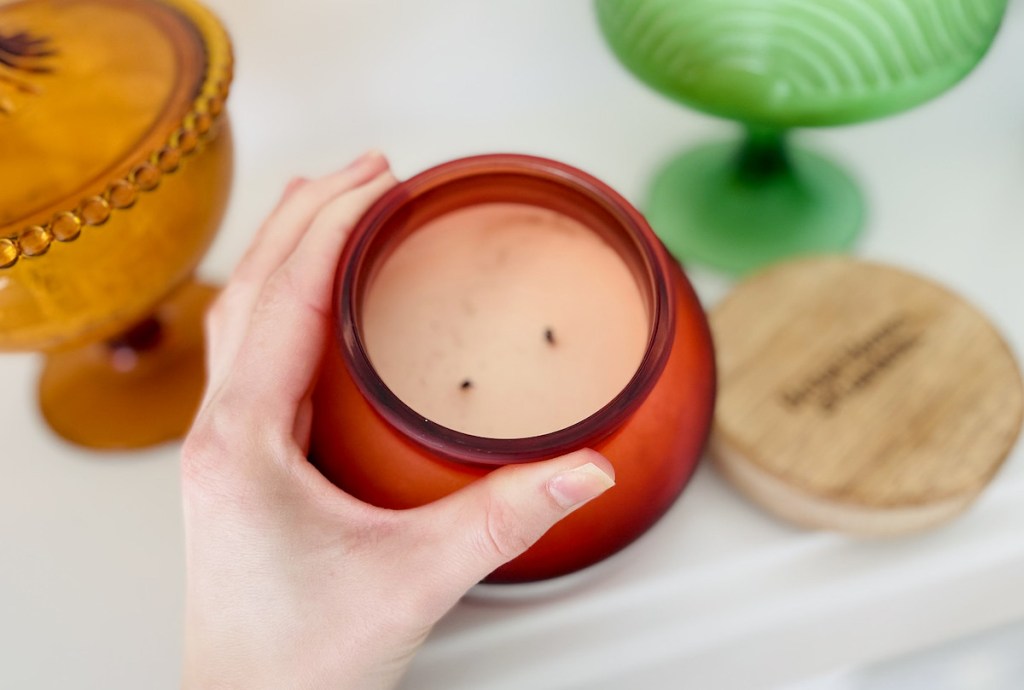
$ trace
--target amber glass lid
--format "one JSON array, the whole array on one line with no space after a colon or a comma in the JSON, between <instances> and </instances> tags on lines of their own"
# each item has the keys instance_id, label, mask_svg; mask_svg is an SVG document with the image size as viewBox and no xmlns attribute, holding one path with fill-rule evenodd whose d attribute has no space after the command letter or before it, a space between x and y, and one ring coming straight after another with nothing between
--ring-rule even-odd
<instances>
[{"instance_id":1,"label":"amber glass lid","mask_svg":"<svg viewBox=\"0 0 1024 690\"><path fill-rule=\"evenodd\" d=\"M161 157L193 152L223 106L231 76L231 56L227 37L214 17L192 0L26 0L5 3L0 0L0 139L3 151L0 167L0 237L17 237L27 226L44 226L59 214L96 211L105 213L104 203L119 208L117 195L133 194L125 185L147 188L147 171L158 177Z\"/></svg>"}]
</instances>

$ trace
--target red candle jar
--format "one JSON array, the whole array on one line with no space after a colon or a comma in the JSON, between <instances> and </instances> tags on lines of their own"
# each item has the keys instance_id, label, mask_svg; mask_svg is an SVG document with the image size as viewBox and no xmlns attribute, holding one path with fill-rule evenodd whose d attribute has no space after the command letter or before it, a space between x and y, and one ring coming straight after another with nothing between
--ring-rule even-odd
<instances>
[{"instance_id":1,"label":"red candle jar","mask_svg":"<svg viewBox=\"0 0 1024 690\"><path fill-rule=\"evenodd\" d=\"M377 506L398 509L416 507L450 494L499 466L546 459L589 446L605 455L616 468L616 487L562 520L527 552L489 575L487 582L522 582L560 576L598 562L633 542L665 513L690 479L708 436L715 398L715 364L708 322L692 287L641 216L626 200L600 181L570 166L542 158L502 154L467 158L440 165L399 184L378 201L357 224L345 248L334 289L335 341L328 349L314 396L311 460L331 481L353 496ZM582 421L552 432L526 438L486 438L450 429L417 414L386 386L372 365L361 329L367 287L395 247L430 221L462 208L496 202L545 208L571 218L597 234L619 256L636 280L647 312L648 336L643 358L633 377L611 401Z\"/></svg>"}]
</instances>

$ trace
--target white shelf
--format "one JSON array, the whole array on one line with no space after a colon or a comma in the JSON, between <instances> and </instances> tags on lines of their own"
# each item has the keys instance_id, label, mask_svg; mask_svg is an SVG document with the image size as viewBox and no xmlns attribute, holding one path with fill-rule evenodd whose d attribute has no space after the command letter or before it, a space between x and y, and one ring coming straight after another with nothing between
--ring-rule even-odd
<instances>
[{"instance_id":1,"label":"white shelf","mask_svg":"<svg viewBox=\"0 0 1024 690\"><path fill-rule=\"evenodd\" d=\"M404 685L419 690L501 690L507 688L748 688L793 682L887 658L1024 617L1024 531L1024 453L1019 446L975 510L946 528L919 537L869 543L782 526L746 503L705 466L671 512L634 546L590 571L553 586L475 592L437 626ZM400 176L464 154L501 150L538 153L581 166L638 200L653 167L680 148L732 132L729 126L662 100L629 78L612 59L597 33L589 2L438 0L427 2L210 0L235 35L239 70L230 105L235 125L238 165L230 212L202 272L224 278L288 178L335 168L371 145L389 153ZM47 432L34 407L35 355L0 356L0 415L6 440L0 460L0 688L173 688L178 686L183 570L175 446L110 458L69 447ZM991 54L968 81L926 107L869 125L799 133L800 140L834 156L858 175L871 202L870 226L857 252L924 272L956 288L1000 325L1018 354L1024 350L1024 90L1019 87L1024 55L1024 10L1016 4ZM729 286L712 275L692 273L704 300L712 304Z\"/></svg>"}]
</instances>

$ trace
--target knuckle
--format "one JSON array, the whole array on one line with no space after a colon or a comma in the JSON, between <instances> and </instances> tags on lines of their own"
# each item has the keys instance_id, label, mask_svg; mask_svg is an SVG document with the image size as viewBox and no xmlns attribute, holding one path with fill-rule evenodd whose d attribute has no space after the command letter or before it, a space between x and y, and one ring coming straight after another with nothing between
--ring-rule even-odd
<instances>
[{"instance_id":1,"label":"knuckle","mask_svg":"<svg viewBox=\"0 0 1024 690\"><path fill-rule=\"evenodd\" d=\"M522 521L513 508L507 503L501 500L491 499L488 503L485 513L486 517L482 536L485 549L505 562L509 561L524 552L534 541L525 529Z\"/></svg>"},{"instance_id":2,"label":"knuckle","mask_svg":"<svg viewBox=\"0 0 1024 690\"><path fill-rule=\"evenodd\" d=\"M277 270L270 276L265 284L260 296L260 304L265 307L272 307L281 303L293 300L300 294L299 279L295 271L291 266L286 264Z\"/></svg>"},{"instance_id":3,"label":"knuckle","mask_svg":"<svg viewBox=\"0 0 1024 690\"><path fill-rule=\"evenodd\" d=\"M380 552L386 549L388 544L393 544L400 540L409 528L403 523L401 514L395 511L374 508L367 505L361 507L354 514L350 506L346 512L346 516L349 521L349 528L344 548L349 551Z\"/></svg>"},{"instance_id":4,"label":"knuckle","mask_svg":"<svg viewBox=\"0 0 1024 690\"><path fill-rule=\"evenodd\" d=\"M263 255L261 250L262 244L261 240L262 236L261 232L254 243L247 251L235 268L231 275L228 286L235 285L250 284L255 283L260 280L264 270L263 265L265 261L261 260Z\"/></svg>"},{"instance_id":5,"label":"knuckle","mask_svg":"<svg viewBox=\"0 0 1024 690\"><path fill-rule=\"evenodd\" d=\"M303 278L296 267L287 263L272 274L263 287L253 311L254 317L265 318L268 314L271 319L282 311L291 312L298 308L305 308L309 302L307 296L310 291L303 285Z\"/></svg>"},{"instance_id":6,"label":"knuckle","mask_svg":"<svg viewBox=\"0 0 1024 690\"><path fill-rule=\"evenodd\" d=\"M225 486L226 473L235 463L231 460L247 446L247 436L243 420L230 409L218 404L211 404L196 421L184 441L181 452L182 490L189 495L222 494Z\"/></svg>"},{"instance_id":7,"label":"knuckle","mask_svg":"<svg viewBox=\"0 0 1024 690\"><path fill-rule=\"evenodd\" d=\"M181 451L181 455L183 475L185 479L191 479L201 475L204 468L209 465L215 464L215 459L226 446L222 430L218 429L216 423L211 421L212 412L205 412L195 423L184 440Z\"/></svg>"},{"instance_id":8,"label":"knuckle","mask_svg":"<svg viewBox=\"0 0 1024 690\"><path fill-rule=\"evenodd\" d=\"M208 330L216 330L226 322L229 316L235 313L243 307L243 299L248 286L243 280L232 279L221 291L206 310L204 322Z\"/></svg>"},{"instance_id":9,"label":"knuckle","mask_svg":"<svg viewBox=\"0 0 1024 690\"><path fill-rule=\"evenodd\" d=\"M358 206L351 192L341 195L325 205L318 211L314 222L319 226L341 231L355 222Z\"/></svg>"},{"instance_id":10,"label":"knuckle","mask_svg":"<svg viewBox=\"0 0 1024 690\"><path fill-rule=\"evenodd\" d=\"M258 289L257 281L243 274L237 274L233 276L221 291L214 303L215 307L222 312L229 312L237 308L246 300L248 295Z\"/></svg>"}]
</instances>

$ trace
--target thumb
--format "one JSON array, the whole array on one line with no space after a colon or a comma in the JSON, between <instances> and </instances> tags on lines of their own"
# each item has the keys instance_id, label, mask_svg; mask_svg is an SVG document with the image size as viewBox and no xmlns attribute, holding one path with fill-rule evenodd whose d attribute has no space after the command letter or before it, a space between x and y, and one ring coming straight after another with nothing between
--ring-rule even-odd
<instances>
[{"instance_id":1,"label":"thumb","mask_svg":"<svg viewBox=\"0 0 1024 690\"><path fill-rule=\"evenodd\" d=\"M437 525L444 533L434 544L444 544L440 561L445 563L450 585L460 587L459 596L494 570L524 552L558 521L614 485L614 470L610 462L596 451L585 449L552 460L507 466L494 471L463 489L418 510L434 514L422 516L422 524Z\"/></svg>"}]
</instances>

